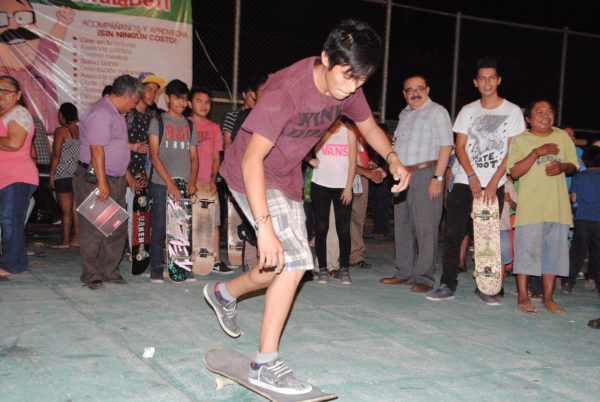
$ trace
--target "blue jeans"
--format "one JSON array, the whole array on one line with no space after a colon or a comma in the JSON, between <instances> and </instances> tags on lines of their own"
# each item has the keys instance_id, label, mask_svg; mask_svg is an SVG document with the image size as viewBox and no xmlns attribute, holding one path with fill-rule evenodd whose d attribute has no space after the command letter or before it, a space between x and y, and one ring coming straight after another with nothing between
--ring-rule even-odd
<instances>
[{"instance_id":1,"label":"blue jeans","mask_svg":"<svg viewBox=\"0 0 600 402\"><path fill-rule=\"evenodd\" d=\"M150 195L152 200L151 215L151 231L150 254L150 264L152 270L163 271L163 249L165 244L166 230L166 202L167 190L166 186L154 183L152 183L150 189Z\"/></svg>"},{"instance_id":2,"label":"blue jeans","mask_svg":"<svg viewBox=\"0 0 600 402\"><path fill-rule=\"evenodd\" d=\"M28 261L26 252L24 228L25 224L24 220L30 197L37 187L31 184L18 182L20 183L14 183L0 190L0 224L2 228L2 255L0 258L0 267L11 274L18 274L28 269Z\"/></svg>"}]
</instances>

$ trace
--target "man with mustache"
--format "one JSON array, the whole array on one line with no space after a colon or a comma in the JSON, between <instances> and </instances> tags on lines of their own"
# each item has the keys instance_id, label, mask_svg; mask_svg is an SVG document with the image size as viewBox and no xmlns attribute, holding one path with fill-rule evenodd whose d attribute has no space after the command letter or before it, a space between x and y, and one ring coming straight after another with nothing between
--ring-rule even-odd
<instances>
[{"instance_id":1,"label":"man with mustache","mask_svg":"<svg viewBox=\"0 0 600 402\"><path fill-rule=\"evenodd\" d=\"M48 132L53 132L58 125L58 101L52 71L53 65L59 57L60 51L56 43L61 43L65 38L68 25L73 22L74 14L71 8L62 6L56 14L57 22L48 36L40 36L41 32L36 23L35 12L28 0L3 0L0 6L0 75L8 75L20 82L24 93L32 112L42 120Z\"/></svg>"},{"instance_id":2,"label":"man with mustache","mask_svg":"<svg viewBox=\"0 0 600 402\"><path fill-rule=\"evenodd\" d=\"M453 146L453 135L450 117L446 109L429 98L430 87L424 77L417 75L408 78L404 81L403 92L407 105L401 112L393 140L394 148L402 162L412 174L409 189L398 195L394 204L395 249L396 253L395 265L398 271L394 277L380 279L383 284L400 284L411 285L411 292L426 292L431 290L433 285L438 237L438 230L442 212L443 200L443 178ZM417 243L418 251L414 248Z\"/></svg>"}]
</instances>

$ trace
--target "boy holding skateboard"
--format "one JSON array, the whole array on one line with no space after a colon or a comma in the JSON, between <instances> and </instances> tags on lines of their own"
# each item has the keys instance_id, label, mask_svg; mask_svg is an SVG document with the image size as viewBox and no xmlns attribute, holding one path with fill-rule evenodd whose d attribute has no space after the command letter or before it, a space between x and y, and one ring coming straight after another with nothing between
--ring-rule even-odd
<instances>
[{"instance_id":1,"label":"boy holding skateboard","mask_svg":"<svg viewBox=\"0 0 600 402\"><path fill-rule=\"evenodd\" d=\"M192 114L189 118L194 124L198 140L198 171L197 182L209 182L211 196L217 194L216 180L220 164L220 153L223 149L220 130L219 126L206 117L210 113L212 96L209 90L197 87L192 87L189 96L189 101L188 106L192 109ZM214 232L213 238L214 240L213 249L215 253L215 262L212 272L222 274L232 274L233 270L220 260L220 235L219 228L221 224L220 215L219 197L216 195L214 208L217 213L215 213Z\"/></svg>"},{"instance_id":2,"label":"boy holding skateboard","mask_svg":"<svg viewBox=\"0 0 600 402\"><path fill-rule=\"evenodd\" d=\"M506 180L506 160L512 139L525 129L523 117L519 107L498 95L498 87L502 81L498 71L496 60L492 58L482 58L476 64L477 74L473 81L474 85L480 92L481 98L463 107L456 119L453 129L457 134L456 141L456 154L460 164L452 189L447 198L446 230L443 255L443 272L438 289L427 295L427 299L434 301L452 300L458 284L459 259L461 243L465 236L474 199L482 199L487 204L498 201L500 215L504 201L504 184ZM499 301L494 297L477 292L479 297L487 305L498 305Z\"/></svg>"},{"instance_id":3,"label":"boy holding skateboard","mask_svg":"<svg viewBox=\"0 0 600 402\"><path fill-rule=\"evenodd\" d=\"M172 179L176 177L189 178L186 192L193 195L196 191L196 179L198 171L197 136L193 124L182 115L188 103L188 87L184 82L174 79L166 85L165 102L168 107L168 111L152 119L148 130L149 134L150 158L154 172L150 175L151 187L150 192L153 203L151 210L151 238L150 247L151 281L157 283L163 283L163 248L165 243L166 229L166 194L175 201L182 197Z\"/></svg>"},{"instance_id":4,"label":"boy holding skateboard","mask_svg":"<svg viewBox=\"0 0 600 402\"><path fill-rule=\"evenodd\" d=\"M312 255L308 244L302 202L302 185L301 161L341 114L353 119L371 146L389 162L391 175L400 182L391 191L402 191L408 186L409 174L394 152L388 138L376 123L360 88L377 67L381 54L380 38L366 23L347 19L335 27L328 37L320 56L307 58L277 72L268 80L261 97L240 130L235 142L226 150L225 158L220 170L238 204L252 223L257 233L259 260L256 267L226 283L209 284L204 287L205 298L214 310L224 331L234 338L241 335L236 308L237 297L267 287L258 351L249 369L248 378L250 383L286 394L302 394L310 391L312 386L296 377L278 355L279 340L291 307L297 287L305 271L313 269Z\"/></svg>"}]
</instances>

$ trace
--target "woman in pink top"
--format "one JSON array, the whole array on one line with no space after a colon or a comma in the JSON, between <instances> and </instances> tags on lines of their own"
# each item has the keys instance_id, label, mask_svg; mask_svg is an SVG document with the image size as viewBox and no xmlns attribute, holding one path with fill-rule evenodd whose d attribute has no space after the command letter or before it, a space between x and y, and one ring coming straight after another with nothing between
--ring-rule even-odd
<instances>
[{"instance_id":1,"label":"woman in pink top","mask_svg":"<svg viewBox=\"0 0 600 402\"><path fill-rule=\"evenodd\" d=\"M28 265L25 245L24 230L24 223L27 205L32 194L38 184L38 172L35 164L31 156L31 144L34 132L34 125L31 115L22 104L22 95L19 84L15 79L9 76L0 76L0 224L2 228L2 255L0 261L0 280L8 280L8 276L20 273L26 270Z\"/></svg>"}]
</instances>

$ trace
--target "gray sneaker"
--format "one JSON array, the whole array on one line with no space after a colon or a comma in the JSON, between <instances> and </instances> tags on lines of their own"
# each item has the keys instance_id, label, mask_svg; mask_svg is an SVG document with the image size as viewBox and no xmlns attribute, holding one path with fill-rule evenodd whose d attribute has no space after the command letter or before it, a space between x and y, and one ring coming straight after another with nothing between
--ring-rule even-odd
<instances>
[{"instance_id":1,"label":"gray sneaker","mask_svg":"<svg viewBox=\"0 0 600 402\"><path fill-rule=\"evenodd\" d=\"M205 285L203 289L204 296L206 300L213 309L222 328L226 333L232 337L239 337L241 334L241 328L238 319L235 300L226 306L221 303L216 296L215 291L216 282L212 282Z\"/></svg>"},{"instance_id":2,"label":"gray sneaker","mask_svg":"<svg viewBox=\"0 0 600 402\"><path fill-rule=\"evenodd\" d=\"M279 357L271 362L260 365L253 362L250 367L249 371L248 380L251 384L276 392L288 395L296 395L308 393L313 389L311 385L295 377L292 371Z\"/></svg>"},{"instance_id":3,"label":"gray sneaker","mask_svg":"<svg viewBox=\"0 0 600 402\"><path fill-rule=\"evenodd\" d=\"M316 280L315 279L316 283L325 284L327 284L329 279L329 272L327 268L325 268L319 270Z\"/></svg>"},{"instance_id":4,"label":"gray sneaker","mask_svg":"<svg viewBox=\"0 0 600 402\"><path fill-rule=\"evenodd\" d=\"M426 297L428 300L437 301L447 300L451 300L455 298L454 293L451 289L447 287L447 285L442 283L438 288L438 289L433 292L429 293Z\"/></svg>"},{"instance_id":5,"label":"gray sneaker","mask_svg":"<svg viewBox=\"0 0 600 402\"><path fill-rule=\"evenodd\" d=\"M480 292L476 292L480 300L486 304L486 305L493 306L497 306L501 304L499 300L495 297L486 295Z\"/></svg>"},{"instance_id":6,"label":"gray sneaker","mask_svg":"<svg viewBox=\"0 0 600 402\"><path fill-rule=\"evenodd\" d=\"M352 283L352 281L350 275L349 270L340 270L339 272L339 276L342 285L351 285Z\"/></svg>"}]
</instances>

